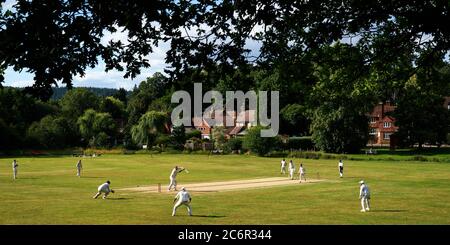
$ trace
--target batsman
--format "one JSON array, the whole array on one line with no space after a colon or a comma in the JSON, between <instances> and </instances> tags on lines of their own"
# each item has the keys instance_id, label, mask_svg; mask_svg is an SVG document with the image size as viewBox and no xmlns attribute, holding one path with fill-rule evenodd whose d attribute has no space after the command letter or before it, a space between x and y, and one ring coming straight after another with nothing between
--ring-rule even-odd
<instances>
[{"instance_id":1,"label":"batsman","mask_svg":"<svg viewBox=\"0 0 450 245\"><path fill-rule=\"evenodd\" d=\"M178 173L179 173L185 170L187 171L184 167L180 167L176 166L172 169L172 171L170 175L170 183L168 189L169 192L172 188L173 187L176 192L177 190L176 188L177 184L176 177Z\"/></svg>"}]
</instances>

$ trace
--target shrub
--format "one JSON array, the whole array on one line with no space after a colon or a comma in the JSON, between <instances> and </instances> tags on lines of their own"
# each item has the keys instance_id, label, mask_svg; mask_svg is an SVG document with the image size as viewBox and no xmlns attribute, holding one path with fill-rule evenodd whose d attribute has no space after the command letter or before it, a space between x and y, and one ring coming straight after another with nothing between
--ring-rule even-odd
<instances>
[{"instance_id":1,"label":"shrub","mask_svg":"<svg viewBox=\"0 0 450 245\"><path fill-rule=\"evenodd\" d=\"M199 140L201 137L201 131L197 130L193 130L189 132L187 132L185 133L186 137L186 139L198 138Z\"/></svg>"},{"instance_id":2,"label":"shrub","mask_svg":"<svg viewBox=\"0 0 450 245\"><path fill-rule=\"evenodd\" d=\"M427 158L421 155L417 155L412 158L414 162L415 161L428 161Z\"/></svg>"},{"instance_id":3,"label":"shrub","mask_svg":"<svg viewBox=\"0 0 450 245\"><path fill-rule=\"evenodd\" d=\"M285 149L289 150L293 149L300 150L310 150L314 149L314 144L311 138L312 137L291 137L285 145Z\"/></svg>"},{"instance_id":4,"label":"shrub","mask_svg":"<svg viewBox=\"0 0 450 245\"><path fill-rule=\"evenodd\" d=\"M277 151L273 151L265 155L268 157L275 157L279 158L284 157L282 158L288 157L288 153L287 152Z\"/></svg>"},{"instance_id":5,"label":"shrub","mask_svg":"<svg viewBox=\"0 0 450 245\"><path fill-rule=\"evenodd\" d=\"M263 127L257 126L249 129L248 129L247 133L244 137L243 142L243 146L247 149L248 149L252 152L256 153L257 155L262 156L268 153L272 150L276 148L276 144L277 140L275 137L261 137L260 133L262 129L265 129Z\"/></svg>"},{"instance_id":6,"label":"shrub","mask_svg":"<svg viewBox=\"0 0 450 245\"><path fill-rule=\"evenodd\" d=\"M227 148L232 151L237 151L242 150L242 146L243 142L241 138L230 138L226 144Z\"/></svg>"}]
</instances>

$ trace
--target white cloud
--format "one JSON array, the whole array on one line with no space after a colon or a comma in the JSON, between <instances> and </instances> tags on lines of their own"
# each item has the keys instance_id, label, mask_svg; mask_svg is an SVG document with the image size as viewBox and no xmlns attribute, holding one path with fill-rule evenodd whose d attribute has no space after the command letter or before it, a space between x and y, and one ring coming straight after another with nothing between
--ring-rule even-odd
<instances>
[{"instance_id":1,"label":"white cloud","mask_svg":"<svg viewBox=\"0 0 450 245\"><path fill-rule=\"evenodd\" d=\"M148 70L143 70L142 73L133 79L129 78L125 79L123 76L125 72L113 71L106 72L97 68L96 68L91 70L86 71L86 75L82 77L78 76L73 79L73 85L77 87L96 87L119 88L124 88L130 90L136 85L137 85L148 77L153 75L154 71Z\"/></svg>"},{"instance_id":2,"label":"white cloud","mask_svg":"<svg viewBox=\"0 0 450 245\"><path fill-rule=\"evenodd\" d=\"M101 39L101 43L102 45L106 45L110 42L108 41L120 41L123 43L121 44L127 45L129 44L128 37L128 31L127 31L122 30L124 29L117 26L113 26L119 31L112 33L108 31L106 31L105 30L104 35Z\"/></svg>"},{"instance_id":3,"label":"white cloud","mask_svg":"<svg viewBox=\"0 0 450 245\"><path fill-rule=\"evenodd\" d=\"M14 5L18 2L15 0L6 0L5 2L1 4L2 10L3 12L7 10L12 10L13 5Z\"/></svg>"},{"instance_id":4,"label":"white cloud","mask_svg":"<svg viewBox=\"0 0 450 245\"><path fill-rule=\"evenodd\" d=\"M17 80L13 82L7 82L3 85L5 86L20 87L25 87L30 86L34 84L34 80Z\"/></svg>"}]
</instances>

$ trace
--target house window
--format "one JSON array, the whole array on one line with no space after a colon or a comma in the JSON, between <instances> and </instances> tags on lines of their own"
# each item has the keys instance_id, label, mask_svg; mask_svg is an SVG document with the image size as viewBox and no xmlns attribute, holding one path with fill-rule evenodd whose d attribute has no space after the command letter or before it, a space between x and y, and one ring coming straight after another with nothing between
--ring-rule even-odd
<instances>
[{"instance_id":1,"label":"house window","mask_svg":"<svg viewBox=\"0 0 450 245\"><path fill-rule=\"evenodd\" d=\"M386 128L390 128L391 127L391 123L389 122L384 122L384 123L383 127Z\"/></svg>"},{"instance_id":2,"label":"house window","mask_svg":"<svg viewBox=\"0 0 450 245\"><path fill-rule=\"evenodd\" d=\"M450 101L447 106L448 108L449 111L450 109Z\"/></svg>"},{"instance_id":3,"label":"house window","mask_svg":"<svg viewBox=\"0 0 450 245\"><path fill-rule=\"evenodd\" d=\"M371 128L369 132L370 135L376 135L377 134L377 130L375 128Z\"/></svg>"},{"instance_id":4,"label":"house window","mask_svg":"<svg viewBox=\"0 0 450 245\"><path fill-rule=\"evenodd\" d=\"M370 123L372 124L376 123L376 118L374 117L370 117Z\"/></svg>"},{"instance_id":5,"label":"house window","mask_svg":"<svg viewBox=\"0 0 450 245\"><path fill-rule=\"evenodd\" d=\"M389 140L392 133L384 133L384 138L385 140Z\"/></svg>"}]
</instances>

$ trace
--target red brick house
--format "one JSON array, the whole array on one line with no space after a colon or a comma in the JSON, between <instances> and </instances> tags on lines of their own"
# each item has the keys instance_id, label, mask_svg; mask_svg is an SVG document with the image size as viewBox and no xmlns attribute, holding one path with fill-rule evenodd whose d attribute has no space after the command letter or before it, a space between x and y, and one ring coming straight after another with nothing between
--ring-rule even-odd
<instances>
[{"instance_id":1,"label":"red brick house","mask_svg":"<svg viewBox=\"0 0 450 245\"><path fill-rule=\"evenodd\" d=\"M395 124L395 118L389 115L389 111L390 112L394 111L396 107L390 103L381 103L374 107L373 111L369 115L370 119L369 120L369 133L370 137L369 144L390 144L390 138L393 133L397 132L398 128Z\"/></svg>"},{"instance_id":2,"label":"red brick house","mask_svg":"<svg viewBox=\"0 0 450 245\"><path fill-rule=\"evenodd\" d=\"M369 144L391 144L391 135L399 130L395 123L396 119L389 115L389 113L395 110L396 106L388 102L389 103L380 103L374 107L373 111L370 113L369 132L370 137ZM450 97L445 97L443 106L449 110L450 110Z\"/></svg>"},{"instance_id":3,"label":"red brick house","mask_svg":"<svg viewBox=\"0 0 450 245\"><path fill-rule=\"evenodd\" d=\"M200 118L194 117L193 119L192 117L193 124L195 129L201 132L201 138L204 139L210 139L210 136L212 132L212 128L207 122L207 121L202 118Z\"/></svg>"},{"instance_id":4,"label":"red brick house","mask_svg":"<svg viewBox=\"0 0 450 245\"><path fill-rule=\"evenodd\" d=\"M228 138L245 135L246 129L256 125L255 121L256 117L256 110L247 110L242 112L236 116L237 113L235 111L231 112L217 112L210 115L211 119L217 120L223 124L226 128L225 133L225 137ZM213 128L205 119L201 118L194 117L192 118L193 124L195 129L200 131L202 139L211 139L212 129ZM231 120L234 126L225 126L227 118Z\"/></svg>"}]
</instances>

